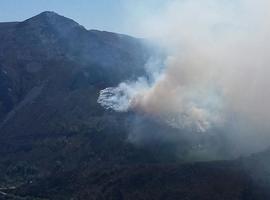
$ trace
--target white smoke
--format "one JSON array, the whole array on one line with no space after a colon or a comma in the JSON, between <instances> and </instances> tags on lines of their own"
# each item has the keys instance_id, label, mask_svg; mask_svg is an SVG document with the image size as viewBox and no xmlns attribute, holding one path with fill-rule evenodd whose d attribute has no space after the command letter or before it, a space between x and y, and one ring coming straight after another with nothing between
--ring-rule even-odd
<instances>
[{"instance_id":1,"label":"white smoke","mask_svg":"<svg viewBox=\"0 0 270 200\"><path fill-rule=\"evenodd\" d=\"M119 112L124 112L128 111L133 108L133 103L136 97L143 94L143 93L147 91L150 87L148 83L145 78L141 77L135 82L124 82L119 84L118 87L110 87L100 91L100 94L97 102L107 109L112 109Z\"/></svg>"}]
</instances>

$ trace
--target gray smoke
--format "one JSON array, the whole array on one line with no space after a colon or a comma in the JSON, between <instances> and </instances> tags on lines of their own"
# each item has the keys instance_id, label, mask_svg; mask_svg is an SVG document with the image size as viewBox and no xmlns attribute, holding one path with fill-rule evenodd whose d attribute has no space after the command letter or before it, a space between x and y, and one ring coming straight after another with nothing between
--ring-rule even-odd
<instances>
[{"instance_id":1,"label":"gray smoke","mask_svg":"<svg viewBox=\"0 0 270 200\"><path fill-rule=\"evenodd\" d=\"M270 84L269 73L270 53L270 26L268 10L270 2L266 0L238 0L234 1L226 0L208 0L204 1L194 0L187 1L169 1L158 15L150 15L137 26L143 35L160 44L168 53L165 63L165 70L160 70L161 66L151 63L147 67L151 81L143 77L134 82L124 82L115 88L107 88L101 91L98 102L106 108L121 112L136 110L161 119L172 127L182 129L194 129L198 132L205 133L217 128L223 129L234 148L232 151L248 153L261 150L269 146L270 130L268 121L270 120L270 94L269 90Z\"/></svg>"}]
</instances>

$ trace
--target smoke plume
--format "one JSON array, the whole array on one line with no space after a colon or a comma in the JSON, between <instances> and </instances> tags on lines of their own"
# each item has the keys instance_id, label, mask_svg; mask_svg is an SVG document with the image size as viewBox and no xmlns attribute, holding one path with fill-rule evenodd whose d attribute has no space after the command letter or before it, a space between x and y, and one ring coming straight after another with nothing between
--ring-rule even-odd
<instances>
[{"instance_id":1,"label":"smoke plume","mask_svg":"<svg viewBox=\"0 0 270 200\"><path fill-rule=\"evenodd\" d=\"M270 69L269 65L270 61L270 26L268 10L270 3L266 0L238 0L234 1L228 0L208 0L204 1L196 0L170 1L156 14L151 13L137 24L138 33L161 45L166 51L168 56L165 61L164 68L155 62L149 62L146 67L148 73L146 77L140 77L135 81L120 83L118 87L105 89L100 92L99 103L106 108L121 112L132 110L143 112L150 116L158 118L174 128L185 129L190 129L200 133L206 133L213 129L223 129L236 151L244 151L251 152L258 151L269 145L270 131L269 123L270 117L270 82L269 75Z\"/></svg>"}]
</instances>

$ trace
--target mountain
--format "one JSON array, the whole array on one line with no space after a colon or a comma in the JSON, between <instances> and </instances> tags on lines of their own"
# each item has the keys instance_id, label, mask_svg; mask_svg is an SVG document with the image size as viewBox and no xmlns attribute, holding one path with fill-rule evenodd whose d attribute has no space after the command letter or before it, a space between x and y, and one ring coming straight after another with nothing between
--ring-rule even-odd
<instances>
[{"instance_id":1,"label":"mountain","mask_svg":"<svg viewBox=\"0 0 270 200\"><path fill-rule=\"evenodd\" d=\"M89 121L88 118L93 116L92 113L102 112L96 102L97 96L100 89L110 85L117 85L121 80L131 79L144 73L144 64L148 57L146 49L143 45L142 41L128 36L106 32L94 31L89 31L75 22L52 12L45 12L20 23L4 23L0 24L0 39L1 43L0 50L0 86L1 90L0 105L0 117L1 121L0 125L1 137L14 137L18 135L25 137L41 137L41 135L59 133L63 127L68 125L72 130L72 123L76 124L75 120L85 121Z\"/></svg>"},{"instance_id":2,"label":"mountain","mask_svg":"<svg viewBox=\"0 0 270 200\"><path fill-rule=\"evenodd\" d=\"M52 12L44 12L36 16L22 22L0 24L0 87L1 91L0 98L0 145L1 159L0 163L1 171L8 177L6 181L18 177L17 173L25 173L28 178L28 169L37 176L43 176L58 166L67 165L67 168L75 168L83 157L90 160L91 156L96 161L102 153L106 157L105 150L97 148L117 148L110 155L119 154L111 157L122 160L120 152L126 150L132 154L132 147L123 143L125 130L117 120L122 120L123 116L104 111L97 103L97 99L100 90L108 86L115 85L124 80L130 80L144 73L144 66L149 56L148 48L142 40L118 34L93 30L89 31L74 21ZM113 132L119 132L116 137L112 137ZM98 156L92 151L99 151ZM110 147L106 147L110 141Z\"/></svg>"},{"instance_id":3,"label":"mountain","mask_svg":"<svg viewBox=\"0 0 270 200\"><path fill-rule=\"evenodd\" d=\"M5 95L1 95L2 111L0 116L4 117L4 115L12 109L14 105L19 103L26 94L34 87L46 84L50 84L48 78L52 79L50 72L59 78L56 73L65 73L65 71L72 71L73 80L70 80L69 87L74 89L79 84L85 82L103 87L107 85L117 84L121 80L131 78L143 73L143 65L147 58L141 41L131 37L107 32L94 31L89 31L75 22L52 12L45 12L23 22L17 23L0 23L0 35L1 45L0 49L1 73L1 89L3 89ZM58 80L59 84L63 80Z\"/></svg>"},{"instance_id":4,"label":"mountain","mask_svg":"<svg viewBox=\"0 0 270 200\"><path fill-rule=\"evenodd\" d=\"M155 53L147 41L125 35L95 30L88 30L74 21L56 13L47 11L22 22L0 23L0 179L0 199L135 199L189 199L266 199L270 198L268 177L269 171L268 165L270 152L266 151L246 158L229 161L191 162L186 163L185 156L192 145L186 135L137 113L118 113L103 109L97 102L99 91L109 86L114 86L125 80L133 80L146 73L144 66ZM184 135L174 143L156 142L153 133L167 133ZM150 137L146 145L135 145L129 141L130 132L135 130ZM219 141L213 137L213 145ZM138 130L138 120L140 125Z\"/></svg>"},{"instance_id":5,"label":"mountain","mask_svg":"<svg viewBox=\"0 0 270 200\"><path fill-rule=\"evenodd\" d=\"M94 30L88 30L72 20L59 15L53 12L44 12L22 22L8 23L0 23L0 86L1 90L0 99L0 167L2 174L0 181L1 185L11 184L19 185L37 178L49 176L54 170L67 171L75 169L82 165L90 167L110 164L115 165L148 161L156 162L158 153L153 153L130 144L127 140L130 123L132 117L131 113L121 114L104 110L97 102L99 91L106 87L115 85L125 80L132 80L146 73L144 66L152 54L149 45L143 40L119 34Z\"/></svg>"}]
</instances>

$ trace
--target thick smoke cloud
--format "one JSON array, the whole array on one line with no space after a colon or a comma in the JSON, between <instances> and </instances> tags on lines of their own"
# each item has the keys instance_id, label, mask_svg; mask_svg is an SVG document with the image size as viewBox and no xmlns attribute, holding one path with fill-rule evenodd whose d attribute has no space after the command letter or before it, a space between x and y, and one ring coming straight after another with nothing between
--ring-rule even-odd
<instances>
[{"instance_id":1,"label":"thick smoke cloud","mask_svg":"<svg viewBox=\"0 0 270 200\"><path fill-rule=\"evenodd\" d=\"M185 129L190 129L200 133L206 133L214 129L222 129L233 146L236 153L249 153L261 150L269 145L270 131L269 123L270 117L270 81L269 77L270 67L270 26L268 10L270 3L266 0L239 0L233 1L227 0L188 0L186 1L171 1L156 15L150 15L137 26L143 35L160 44L166 51L168 55L166 59L164 69L155 63L151 62L146 66L149 73L147 78L141 77L135 82L124 82L115 88L107 88L101 91L98 102L106 108L110 108L116 111L123 112L131 110L138 110L162 120L174 128Z\"/></svg>"}]
</instances>

